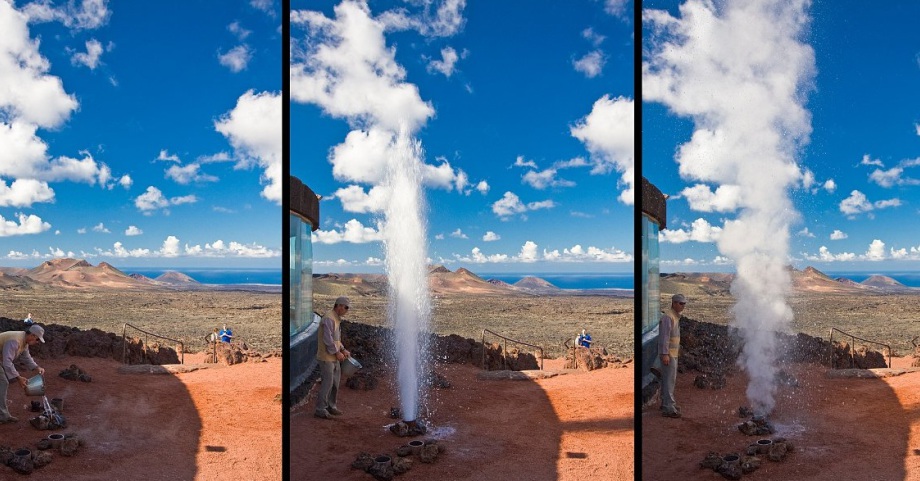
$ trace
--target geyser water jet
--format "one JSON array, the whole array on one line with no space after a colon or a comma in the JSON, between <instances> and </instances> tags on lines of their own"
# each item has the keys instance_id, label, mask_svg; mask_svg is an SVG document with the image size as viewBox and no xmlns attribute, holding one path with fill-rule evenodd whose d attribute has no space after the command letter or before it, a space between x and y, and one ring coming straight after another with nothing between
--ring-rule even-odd
<instances>
[{"instance_id":1,"label":"geyser water jet","mask_svg":"<svg viewBox=\"0 0 920 481\"><path fill-rule=\"evenodd\" d=\"M382 228L386 255L386 267L388 282L388 321L394 329L397 364L397 379L400 404L403 420L416 422L421 401L420 390L420 375L427 351L422 333L428 326L430 317L430 301L427 266L426 213L422 184L420 144L409 136L407 129L402 127L387 162L386 183L390 196L385 212L385 222Z\"/></svg>"}]
</instances>

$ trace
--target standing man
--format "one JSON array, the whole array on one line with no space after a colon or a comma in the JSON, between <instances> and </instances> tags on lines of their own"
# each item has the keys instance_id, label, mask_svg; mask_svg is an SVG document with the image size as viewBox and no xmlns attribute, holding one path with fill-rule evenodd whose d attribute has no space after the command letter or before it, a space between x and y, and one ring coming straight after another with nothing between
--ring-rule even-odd
<instances>
[{"instance_id":1,"label":"standing man","mask_svg":"<svg viewBox=\"0 0 920 481\"><path fill-rule=\"evenodd\" d=\"M680 418L681 414L674 398L680 342L680 331L679 320L687 302L684 294L674 294L670 308L664 312L660 319L659 330L659 354L662 367L661 380L662 384L661 393L661 410L663 417Z\"/></svg>"},{"instance_id":2,"label":"standing man","mask_svg":"<svg viewBox=\"0 0 920 481\"><path fill-rule=\"evenodd\" d=\"M27 385L27 379L18 373L13 363L18 357L31 370L38 370L39 374L44 374L45 370L37 365L30 355L29 346L45 342L43 338L44 330L40 325L33 324L25 331L7 331L0 334L0 353L2 353L2 366L3 376L0 376L0 424L15 422L19 419L11 415L7 407L7 393L9 385L16 382L25 389Z\"/></svg>"},{"instance_id":3,"label":"standing man","mask_svg":"<svg viewBox=\"0 0 920 481\"><path fill-rule=\"evenodd\" d=\"M317 337L318 341L317 358L319 362L321 373L321 383L315 410L315 417L326 419L331 419L333 415L339 415L344 414L336 407L336 399L341 376L341 367L340 362L345 360L351 354L344 347L341 340L340 324L343 316L348 312L350 303L348 298L343 296L336 299L332 310L322 318Z\"/></svg>"}]
</instances>

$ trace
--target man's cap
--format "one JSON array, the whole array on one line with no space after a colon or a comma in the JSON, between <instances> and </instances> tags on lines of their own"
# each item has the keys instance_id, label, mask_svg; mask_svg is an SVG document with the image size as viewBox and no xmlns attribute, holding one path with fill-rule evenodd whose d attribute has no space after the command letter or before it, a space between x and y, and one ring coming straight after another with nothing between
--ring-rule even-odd
<instances>
[{"instance_id":1,"label":"man's cap","mask_svg":"<svg viewBox=\"0 0 920 481\"><path fill-rule=\"evenodd\" d=\"M334 305L340 305L348 307L350 307L349 300L347 297L343 296L336 298Z\"/></svg>"},{"instance_id":2,"label":"man's cap","mask_svg":"<svg viewBox=\"0 0 920 481\"><path fill-rule=\"evenodd\" d=\"M43 343L46 341L43 338L44 333L44 329L40 325L34 324L26 331L36 336L37 336L39 340Z\"/></svg>"},{"instance_id":3,"label":"man's cap","mask_svg":"<svg viewBox=\"0 0 920 481\"><path fill-rule=\"evenodd\" d=\"M687 301L686 297L682 294L676 294L672 296L672 303L675 302L682 303L686 303Z\"/></svg>"}]
</instances>

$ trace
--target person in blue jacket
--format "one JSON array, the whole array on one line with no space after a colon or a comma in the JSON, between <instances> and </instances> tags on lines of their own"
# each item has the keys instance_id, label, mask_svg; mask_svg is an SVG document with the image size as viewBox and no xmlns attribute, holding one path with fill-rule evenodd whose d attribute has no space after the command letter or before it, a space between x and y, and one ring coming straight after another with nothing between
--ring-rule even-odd
<instances>
[{"instance_id":1,"label":"person in blue jacket","mask_svg":"<svg viewBox=\"0 0 920 481\"><path fill-rule=\"evenodd\" d=\"M234 337L231 329L224 324L223 329L219 332L220 340L226 343L230 343Z\"/></svg>"}]
</instances>

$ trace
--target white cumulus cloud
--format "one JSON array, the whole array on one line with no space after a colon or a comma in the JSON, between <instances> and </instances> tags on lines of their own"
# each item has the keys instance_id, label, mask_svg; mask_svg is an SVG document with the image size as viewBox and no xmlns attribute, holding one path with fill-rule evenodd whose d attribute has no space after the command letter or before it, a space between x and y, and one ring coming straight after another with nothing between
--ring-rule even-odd
<instances>
[{"instance_id":1,"label":"white cumulus cloud","mask_svg":"<svg viewBox=\"0 0 920 481\"><path fill-rule=\"evenodd\" d=\"M235 167L241 169L255 166L263 170L260 180L265 186L261 193L263 198L280 204L282 199L282 171L281 152L282 148L281 121L281 93L257 92L250 90L238 98L236 106L230 111L221 116L215 123L215 129L229 140L239 160Z\"/></svg>"},{"instance_id":2,"label":"white cumulus cloud","mask_svg":"<svg viewBox=\"0 0 920 481\"><path fill-rule=\"evenodd\" d=\"M592 110L588 115L571 128L571 134L585 144L591 154L591 159L593 163L592 174L605 174L615 170L622 175L619 182L623 189L618 199L626 205L634 205L634 117L633 100L623 97L612 98L606 95L594 103Z\"/></svg>"},{"instance_id":3,"label":"white cumulus cloud","mask_svg":"<svg viewBox=\"0 0 920 481\"><path fill-rule=\"evenodd\" d=\"M27 215L19 212L14 219L7 220L0 214L0 237L7 237L19 235L37 234L49 230L52 226L39 217L34 215Z\"/></svg>"},{"instance_id":4,"label":"white cumulus cloud","mask_svg":"<svg viewBox=\"0 0 920 481\"><path fill-rule=\"evenodd\" d=\"M359 221L355 219L350 219L344 226L343 230L318 230L312 233L312 242L322 244L336 244L340 242L345 242L359 244L380 241L382 240L382 236L379 230L372 227L366 227Z\"/></svg>"},{"instance_id":5,"label":"white cumulus cloud","mask_svg":"<svg viewBox=\"0 0 920 481\"><path fill-rule=\"evenodd\" d=\"M719 238L723 229L717 226L713 226L703 218L699 218L691 224L690 230L678 229L666 229L659 232L659 240L663 243L673 243L677 244L692 241L704 243L716 242Z\"/></svg>"}]
</instances>

